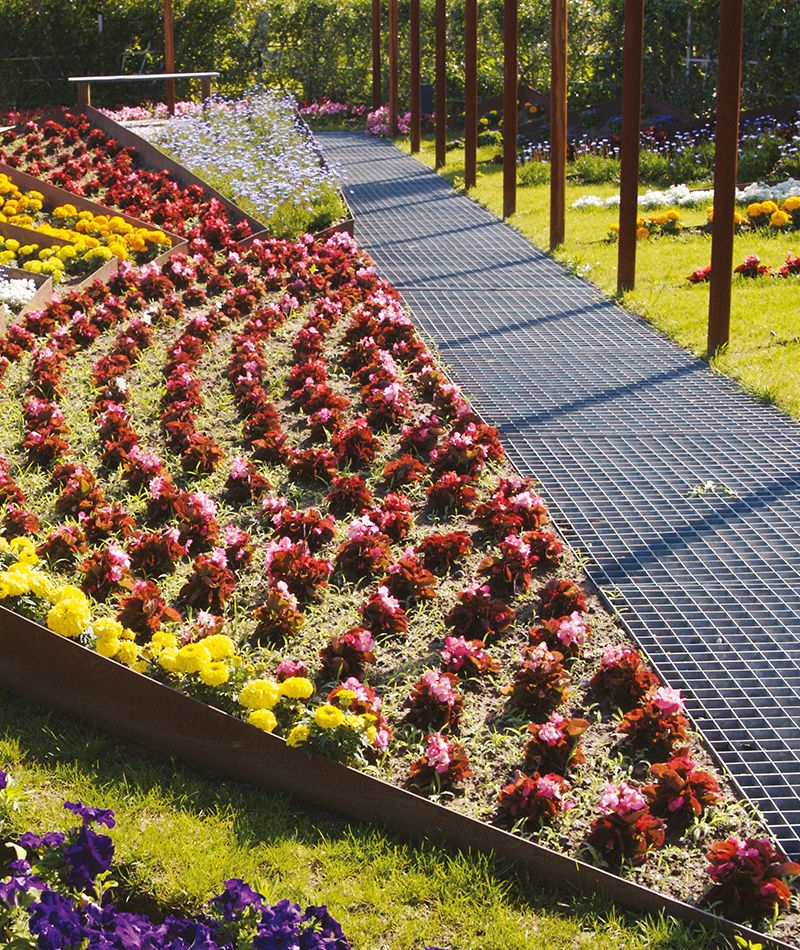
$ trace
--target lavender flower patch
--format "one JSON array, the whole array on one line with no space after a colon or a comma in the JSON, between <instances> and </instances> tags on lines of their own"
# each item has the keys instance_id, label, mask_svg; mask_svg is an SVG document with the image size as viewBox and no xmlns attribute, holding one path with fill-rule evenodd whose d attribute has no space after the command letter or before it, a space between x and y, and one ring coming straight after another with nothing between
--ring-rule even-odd
<instances>
[{"instance_id":1,"label":"lavender flower patch","mask_svg":"<svg viewBox=\"0 0 800 950\"><path fill-rule=\"evenodd\" d=\"M337 194L335 177L321 162L319 148L298 118L294 98L268 89L239 100L210 99L203 112L175 117L152 131L153 142L213 185L279 235L323 230L343 215L343 208Z\"/></svg>"}]
</instances>

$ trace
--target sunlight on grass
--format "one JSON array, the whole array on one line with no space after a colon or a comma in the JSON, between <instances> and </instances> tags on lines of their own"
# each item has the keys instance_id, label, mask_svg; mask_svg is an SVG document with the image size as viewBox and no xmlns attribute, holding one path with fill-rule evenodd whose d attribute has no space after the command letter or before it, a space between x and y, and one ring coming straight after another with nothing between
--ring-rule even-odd
<instances>
[{"instance_id":1,"label":"sunlight on grass","mask_svg":"<svg viewBox=\"0 0 800 950\"><path fill-rule=\"evenodd\" d=\"M710 363L717 370L735 378L757 398L770 401L796 417L800 416L800 282L796 279L736 279L733 283L730 346ZM709 235L686 234L640 241L637 252L637 287L622 299L623 304L700 357L706 356L708 285L690 285L685 278L692 270L710 263L711 240ZM617 245L606 240L610 225L616 221L616 209L572 209L571 205L581 195L594 194L606 197L619 191L616 185L578 185L567 183L566 242L555 255L611 296L616 292ZM542 248L548 247L549 221L549 185L520 186L517 198L518 211L508 222ZM770 237L750 233L735 236L734 265L753 253L777 270L789 253L800 253L800 235L796 233ZM469 195L499 216L502 209L502 166L488 163L498 149L486 147L479 149L478 184ZM444 176L458 187L464 180L463 150L448 151ZM685 225L705 223L705 208L681 210ZM419 160L433 168L433 140L424 140ZM400 142L400 147L408 152L408 143Z\"/></svg>"},{"instance_id":2,"label":"sunlight on grass","mask_svg":"<svg viewBox=\"0 0 800 950\"><path fill-rule=\"evenodd\" d=\"M552 948L680 948L708 950L715 945L713 936L664 918L625 916L603 901L557 896L521 873L516 873L483 856L449 852L428 843L415 847L398 842L382 831L339 821L320 813L309 813L282 796L230 782L209 779L6 694L0 694L0 761L27 792L3 829L5 841L25 830L66 829L70 816L62 809L63 798L114 808L118 821L114 834L122 889L132 895L131 906L157 914L170 910L195 911L230 877L241 877L256 885L272 902L285 897L304 905L326 903L357 950L422 948L433 944L460 950L519 950L533 946Z\"/></svg>"}]
</instances>

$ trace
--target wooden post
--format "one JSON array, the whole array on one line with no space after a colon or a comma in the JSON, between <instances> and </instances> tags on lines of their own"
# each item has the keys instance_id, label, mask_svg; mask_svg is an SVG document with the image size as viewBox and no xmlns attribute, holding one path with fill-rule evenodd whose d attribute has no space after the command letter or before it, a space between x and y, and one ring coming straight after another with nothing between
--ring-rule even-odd
<instances>
[{"instance_id":1,"label":"wooden post","mask_svg":"<svg viewBox=\"0 0 800 950\"><path fill-rule=\"evenodd\" d=\"M77 104L80 106L91 106L91 84L88 82L77 83Z\"/></svg>"},{"instance_id":2,"label":"wooden post","mask_svg":"<svg viewBox=\"0 0 800 950\"><path fill-rule=\"evenodd\" d=\"M211 77L201 77L201 97L203 102L207 101L211 96Z\"/></svg>"},{"instance_id":3,"label":"wooden post","mask_svg":"<svg viewBox=\"0 0 800 950\"><path fill-rule=\"evenodd\" d=\"M517 140L518 86L518 0L504 0L504 97L503 120L503 218L508 217L514 214L516 210Z\"/></svg>"},{"instance_id":4,"label":"wooden post","mask_svg":"<svg viewBox=\"0 0 800 950\"><path fill-rule=\"evenodd\" d=\"M567 55L568 21L567 0L551 0L551 93L550 97L551 159L550 216L550 251L563 244L565 235L565 202L568 116L567 85Z\"/></svg>"},{"instance_id":5,"label":"wooden post","mask_svg":"<svg viewBox=\"0 0 800 950\"><path fill-rule=\"evenodd\" d=\"M389 116L390 134L393 139L398 135L399 91L399 19L398 0L389 0Z\"/></svg>"},{"instance_id":6,"label":"wooden post","mask_svg":"<svg viewBox=\"0 0 800 950\"><path fill-rule=\"evenodd\" d=\"M642 93L644 0L626 0L623 49L623 97L621 143L620 198L618 248L618 274L617 291L620 295L634 288L637 242L640 133Z\"/></svg>"},{"instance_id":7,"label":"wooden post","mask_svg":"<svg viewBox=\"0 0 800 950\"><path fill-rule=\"evenodd\" d=\"M446 163L447 110L446 39L447 13L446 8L446 0L436 0L435 7L436 22L435 37L435 168L442 168Z\"/></svg>"},{"instance_id":8,"label":"wooden post","mask_svg":"<svg viewBox=\"0 0 800 950\"><path fill-rule=\"evenodd\" d=\"M476 155L478 131L477 100L477 0L465 0L464 24L465 36L465 102L464 106L465 118L465 147L465 188L471 188L476 185L477 173L477 159Z\"/></svg>"},{"instance_id":9,"label":"wooden post","mask_svg":"<svg viewBox=\"0 0 800 950\"><path fill-rule=\"evenodd\" d=\"M373 111L379 108L382 103L381 72L381 0L372 0L372 107Z\"/></svg>"},{"instance_id":10,"label":"wooden post","mask_svg":"<svg viewBox=\"0 0 800 950\"><path fill-rule=\"evenodd\" d=\"M420 149L421 119L421 107L420 98L421 94L420 53L420 0L410 0L409 19L409 52L410 68L409 72L410 90L410 149L412 154L418 153Z\"/></svg>"},{"instance_id":11,"label":"wooden post","mask_svg":"<svg viewBox=\"0 0 800 950\"><path fill-rule=\"evenodd\" d=\"M738 142L742 68L743 34L743 0L724 0L720 6L720 22L714 174L714 188L710 292L708 334L708 352L710 357L729 341L734 232L735 196L738 160Z\"/></svg>"},{"instance_id":12,"label":"wooden post","mask_svg":"<svg viewBox=\"0 0 800 950\"><path fill-rule=\"evenodd\" d=\"M164 0L163 12L164 26L165 72L170 73L175 73L174 30L172 4L172 0ZM176 90L175 79L165 80L165 97L168 111L171 116L175 114Z\"/></svg>"}]
</instances>

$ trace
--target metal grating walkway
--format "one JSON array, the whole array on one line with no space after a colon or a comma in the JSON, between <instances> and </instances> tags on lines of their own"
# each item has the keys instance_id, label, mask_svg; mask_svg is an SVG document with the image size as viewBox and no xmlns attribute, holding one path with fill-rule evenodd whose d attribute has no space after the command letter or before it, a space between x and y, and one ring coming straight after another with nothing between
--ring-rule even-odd
<instances>
[{"instance_id":1,"label":"metal grating walkway","mask_svg":"<svg viewBox=\"0 0 800 950\"><path fill-rule=\"evenodd\" d=\"M538 476L568 540L589 553L599 585L620 593L615 601L637 639L668 683L684 690L693 717L743 790L761 807L779 841L795 859L800 853L800 426L770 407L758 403L636 317L616 307L470 199L453 194L446 182L384 141L349 132L319 135L330 162L342 173L347 197L356 215L358 236L385 276L395 284L478 410L501 430L509 455L523 473ZM709 480L736 493L735 497L718 491L692 496L692 488Z\"/></svg>"}]
</instances>

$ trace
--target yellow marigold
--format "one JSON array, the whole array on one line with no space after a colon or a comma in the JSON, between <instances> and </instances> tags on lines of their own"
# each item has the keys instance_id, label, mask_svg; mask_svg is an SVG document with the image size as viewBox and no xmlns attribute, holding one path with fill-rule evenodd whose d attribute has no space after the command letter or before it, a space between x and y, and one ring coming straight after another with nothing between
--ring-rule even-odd
<instances>
[{"instance_id":1,"label":"yellow marigold","mask_svg":"<svg viewBox=\"0 0 800 950\"><path fill-rule=\"evenodd\" d=\"M377 728L373 725L367 727L366 736L371 745L374 745L377 737Z\"/></svg>"},{"instance_id":2,"label":"yellow marigold","mask_svg":"<svg viewBox=\"0 0 800 950\"><path fill-rule=\"evenodd\" d=\"M91 621L91 616L88 603L84 597L82 601L74 597L67 597L59 600L49 611L47 615L47 626L53 631L65 637L77 637L88 628Z\"/></svg>"},{"instance_id":3,"label":"yellow marigold","mask_svg":"<svg viewBox=\"0 0 800 950\"><path fill-rule=\"evenodd\" d=\"M785 227L791 220L791 216L783 210L776 210L771 214L770 221L770 225L775 228L778 229Z\"/></svg>"},{"instance_id":4,"label":"yellow marigold","mask_svg":"<svg viewBox=\"0 0 800 950\"><path fill-rule=\"evenodd\" d=\"M234 642L229 636L222 634L213 634L205 638L202 642L208 650L211 656L212 660L217 661L232 657L236 651Z\"/></svg>"},{"instance_id":5,"label":"yellow marigold","mask_svg":"<svg viewBox=\"0 0 800 950\"><path fill-rule=\"evenodd\" d=\"M349 707L356 698L356 693L348 689L343 689L338 692L337 693L335 698L338 705L342 708Z\"/></svg>"},{"instance_id":6,"label":"yellow marigold","mask_svg":"<svg viewBox=\"0 0 800 950\"><path fill-rule=\"evenodd\" d=\"M781 207L782 210L789 213L800 210L800 196L789 196L783 203ZM8 242L5 243L8 247Z\"/></svg>"},{"instance_id":7,"label":"yellow marigold","mask_svg":"<svg viewBox=\"0 0 800 950\"><path fill-rule=\"evenodd\" d=\"M309 736L309 727L305 725L297 725L289 733L286 740L287 744L291 747L298 747L306 742Z\"/></svg>"},{"instance_id":8,"label":"yellow marigold","mask_svg":"<svg viewBox=\"0 0 800 950\"><path fill-rule=\"evenodd\" d=\"M266 732L271 732L277 727L277 720L274 713L267 709L255 709L248 715L247 722Z\"/></svg>"},{"instance_id":9,"label":"yellow marigold","mask_svg":"<svg viewBox=\"0 0 800 950\"><path fill-rule=\"evenodd\" d=\"M228 668L223 662L213 661L201 667L199 671L199 677L204 684L211 687L217 687L222 685L228 681L229 677Z\"/></svg>"},{"instance_id":10,"label":"yellow marigold","mask_svg":"<svg viewBox=\"0 0 800 950\"><path fill-rule=\"evenodd\" d=\"M51 596L51 602L55 604L59 603L63 600L78 600L85 599L85 594L81 589L73 585L68 584L53 589Z\"/></svg>"},{"instance_id":11,"label":"yellow marigold","mask_svg":"<svg viewBox=\"0 0 800 950\"><path fill-rule=\"evenodd\" d=\"M102 656L110 659L116 656L121 646L121 641L116 637L104 637L96 640L95 647L95 651Z\"/></svg>"},{"instance_id":12,"label":"yellow marigold","mask_svg":"<svg viewBox=\"0 0 800 950\"><path fill-rule=\"evenodd\" d=\"M211 662L211 656L203 641L193 643L189 643L179 649L177 657L177 668L179 672L186 673L197 673L205 665Z\"/></svg>"},{"instance_id":13,"label":"yellow marigold","mask_svg":"<svg viewBox=\"0 0 800 950\"><path fill-rule=\"evenodd\" d=\"M158 654L158 664L167 672L174 673L178 672L178 651L177 647L166 647Z\"/></svg>"},{"instance_id":14,"label":"yellow marigold","mask_svg":"<svg viewBox=\"0 0 800 950\"><path fill-rule=\"evenodd\" d=\"M127 666L132 667L139 659L139 651L137 646L134 642L128 641L124 641L120 643L118 652L115 658L121 663Z\"/></svg>"},{"instance_id":15,"label":"yellow marigold","mask_svg":"<svg viewBox=\"0 0 800 950\"><path fill-rule=\"evenodd\" d=\"M754 202L747 206L747 215L751 218L758 217L765 213L762 209L762 205L758 202Z\"/></svg>"},{"instance_id":16,"label":"yellow marigold","mask_svg":"<svg viewBox=\"0 0 800 950\"><path fill-rule=\"evenodd\" d=\"M178 644L178 640L175 634L168 632L163 629L159 629L153 634L149 644L151 652L155 655L168 648L173 648L177 649Z\"/></svg>"},{"instance_id":17,"label":"yellow marigold","mask_svg":"<svg viewBox=\"0 0 800 950\"><path fill-rule=\"evenodd\" d=\"M8 597L15 597L27 594L30 590L30 582L26 571L10 569L9 570L0 572L0 599L4 599Z\"/></svg>"},{"instance_id":18,"label":"yellow marigold","mask_svg":"<svg viewBox=\"0 0 800 950\"><path fill-rule=\"evenodd\" d=\"M314 716L314 720L317 726L324 730L335 729L345 724L345 716L341 709L330 704L325 704L317 707Z\"/></svg>"},{"instance_id":19,"label":"yellow marigold","mask_svg":"<svg viewBox=\"0 0 800 950\"><path fill-rule=\"evenodd\" d=\"M761 203L761 214L771 214L779 210L777 205L774 201L768 200Z\"/></svg>"},{"instance_id":20,"label":"yellow marigold","mask_svg":"<svg viewBox=\"0 0 800 950\"><path fill-rule=\"evenodd\" d=\"M118 639L122 636L124 629L122 624L114 618L103 617L93 621L92 630L95 636L98 640L105 639Z\"/></svg>"},{"instance_id":21,"label":"yellow marigold","mask_svg":"<svg viewBox=\"0 0 800 950\"><path fill-rule=\"evenodd\" d=\"M39 560L34 543L29 537L15 537L9 543L9 550L19 563L35 565Z\"/></svg>"},{"instance_id":22,"label":"yellow marigold","mask_svg":"<svg viewBox=\"0 0 800 950\"><path fill-rule=\"evenodd\" d=\"M643 227L638 228L636 233L638 239L645 239L649 237L650 233L647 227Z\"/></svg>"},{"instance_id":23,"label":"yellow marigold","mask_svg":"<svg viewBox=\"0 0 800 950\"><path fill-rule=\"evenodd\" d=\"M314 685L310 680L304 677L289 677L280 684L280 692L282 696L291 699L299 699L304 700L310 698L314 692Z\"/></svg>"},{"instance_id":24,"label":"yellow marigold","mask_svg":"<svg viewBox=\"0 0 800 950\"><path fill-rule=\"evenodd\" d=\"M252 680L245 685L239 695L238 701L242 706L256 710L263 709L271 710L277 704L281 697L281 690L277 684L266 680Z\"/></svg>"}]
</instances>

